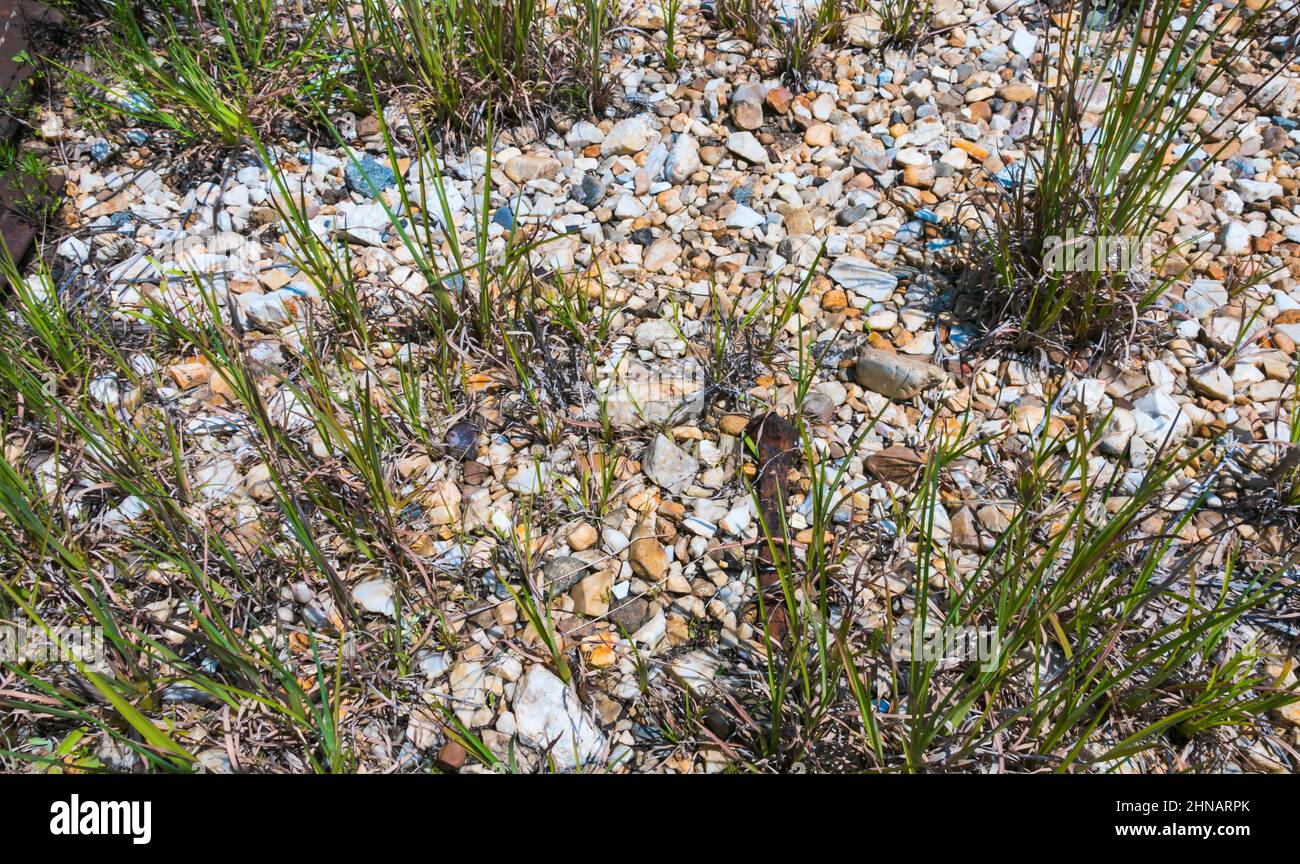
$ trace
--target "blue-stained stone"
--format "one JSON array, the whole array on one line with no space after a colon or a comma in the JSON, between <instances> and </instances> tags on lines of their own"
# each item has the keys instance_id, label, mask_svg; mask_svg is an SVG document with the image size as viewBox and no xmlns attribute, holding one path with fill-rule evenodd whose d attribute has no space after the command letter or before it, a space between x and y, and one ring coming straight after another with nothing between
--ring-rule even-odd
<instances>
[{"instance_id":1,"label":"blue-stained stone","mask_svg":"<svg viewBox=\"0 0 1300 864\"><path fill-rule=\"evenodd\" d=\"M1235 176L1245 176L1254 177L1255 172L1250 165L1238 158L1228 159L1226 163Z\"/></svg>"},{"instance_id":2,"label":"blue-stained stone","mask_svg":"<svg viewBox=\"0 0 1300 864\"><path fill-rule=\"evenodd\" d=\"M486 569L483 573L481 577L484 586L494 594L499 599L503 600L512 596L509 589L503 580L499 578L495 571L491 569Z\"/></svg>"},{"instance_id":3,"label":"blue-stained stone","mask_svg":"<svg viewBox=\"0 0 1300 864\"><path fill-rule=\"evenodd\" d=\"M963 349L970 343L973 338L973 334L970 329L962 325L954 325L949 332L949 340L952 345L959 349Z\"/></svg>"},{"instance_id":4,"label":"blue-stained stone","mask_svg":"<svg viewBox=\"0 0 1300 864\"><path fill-rule=\"evenodd\" d=\"M119 104L124 110L140 113L144 113L153 109L153 104L147 96L138 92L133 92L119 99Z\"/></svg>"},{"instance_id":5,"label":"blue-stained stone","mask_svg":"<svg viewBox=\"0 0 1300 864\"><path fill-rule=\"evenodd\" d=\"M996 181L1006 189L1014 189L1024 182L1026 171L1024 162L1017 162L1003 168L994 175ZM1033 173L1032 168L1029 172L1029 179L1033 180Z\"/></svg>"},{"instance_id":6,"label":"blue-stained stone","mask_svg":"<svg viewBox=\"0 0 1300 864\"><path fill-rule=\"evenodd\" d=\"M374 197L384 189L395 184L398 180L394 171L378 161L372 156L368 154L358 162L349 162L344 168L345 183L348 189L356 193Z\"/></svg>"}]
</instances>

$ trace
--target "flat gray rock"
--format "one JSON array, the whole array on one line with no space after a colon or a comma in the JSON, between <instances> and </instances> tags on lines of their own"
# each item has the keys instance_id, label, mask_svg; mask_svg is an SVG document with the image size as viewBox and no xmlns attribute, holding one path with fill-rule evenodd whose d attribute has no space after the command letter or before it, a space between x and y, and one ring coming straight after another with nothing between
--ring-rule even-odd
<instances>
[{"instance_id":1,"label":"flat gray rock","mask_svg":"<svg viewBox=\"0 0 1300 864\"><path fill-rule=\"evenodd\" d=\"M945 381L948 377L943 370L933 364L921 360L868 347L864 349L857 362L855 370L857 382L864 388L893 399L910 399L922 391Z\"/></svg>"},{"instance_id":2,"label":"flat gray rock","mask_svg":"<svg viewBox=\"0 0 1300 864\"><path fill-rule=\"evenodd\" d=\"M857 295L875 302L884 302L891 297L898 285L898 278L891 273L873 266L866 258L850 255L840 256L828 270L829 277L843 287Z\"/></svg>"}]
</instances>

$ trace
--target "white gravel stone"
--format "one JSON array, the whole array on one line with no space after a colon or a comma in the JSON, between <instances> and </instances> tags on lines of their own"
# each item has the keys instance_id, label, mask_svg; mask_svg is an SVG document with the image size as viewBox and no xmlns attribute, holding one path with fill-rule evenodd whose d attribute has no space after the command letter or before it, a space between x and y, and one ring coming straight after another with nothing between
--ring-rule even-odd
<instances>
[{"instance_id":1,"label":"white gravel stone","mask_svg":"<svg viewBox=\"0 0 1300 864\"><path fill-rule=\"evenodd\" d=\"M1218 280L1204 279L1196 279L1189 285L1184 294L1184 303L1187 307L1189 313L1196 318L1204 318L1228 302L1228 294L1222 282Z\"/></svg>"},{"instance_id":2,"label":"white gravel stone","mask_svg":"<svg viewBox=\"0 0 1300 864\"><path fill-rule=\"evenodd\" d=\"M1037 37L1024 28L1020 28L1013 32L1010 45L1013 51L1025 58L1031 58L1036 50L1037 42Z\"/></svg>"},{"instance_id":3,"label":"white gravel stone","mask_svg":"<svg viewBox=\"0 0 1300 864\"><path fill-rule=\"evenodd\" d=\"M934 365L914 358L892 354L873 348L863 350L855 368L856 377L859 384L867 389L892 399L910 399L925 389L943 382L947 377L943 371Z\"/></svg>"},{"instance_id":4,"label":"white gravel stone","mask_svg":"<svg viewBox=\"0 0 1300 864\"><path fill-rule=\"evenodd\" d=\"M600 144L602 156L606 157L614 155L633 155L642 151L648 146L653 133L648 118L637 116L620 121L606 135Z\"/></svg>"},{"instance_id":5,"label":"white gravel stone","mask_svg":"<svg viewBox=\"0 0 1300 864\"><path fill-rule=\"evenodd\" d=\"M540 751L547 751L561 771L596 765L608 747L605 735L596 724L582 709L575 694L557 676L541 665L532 665L518 684L512 706L516 727L523 743Z\"/></svg>"},{"instance_id":6,"label":"white gravel stone","mask_svg":"<svg viewBox=\"0 0 1300 864\"><path fill-rule=\"evenodd\" d=\"M1238 179L1234 184L1234 189L1245 203L1263 202L1282 197L1284 193L1282 185L1272 182L1263 182L1246 179Z\"/></svg>"},{"instance_id":7,"label":"white gravel stone","mask_svg":"<svg viewBox=\"0 0 1300 864\"><path fill-rule=\"evenodd\" d=\"M1225 254L1232 255L1238 255L1248 253L1251 248L1251 235L1249 229L1241 223L1233 221L1226 224L1220 231L1217 239L1222 246Z\"/></svg>"},{"instance_id":8,"label":"white gravel stone","mask_svg":"<svg viewBox=\"0 0 1300 864\"><path fill-rule=\"evenodd\" d=\"M665 178L671 183L679 185L683 183L701 167L698 142L690 133L683 133L677 139L668 155L664 168Z\"/></svg>"},{"instance_id":9,"label":"white gravel stone","mask_svg":"<svg viewBox=\"0 0 1300 864\"><path fill-rule=\"evenodd\" d=\"M1189 379L1192 386L1196 391L1212 399L1231 403L1234 393L1234 387L1232 379L1225 370L1216 366L1204 371L1194 372Z\"/></svg>"},{"instance_id":10,"label":"white gravel stone","mask_svg":"<svg viewBox=\"0 0 1300 864\"><path fill-rule=\"evenodd\" d=\"M394 598L394 584L386 577L364 581L355 586L352 591L353 600L365 611L390 617L395 617L396 609Z\"/></svg>"},{"instance_id":11,"label":"white gravel stone","mask_svg":"<svg viewBox=\"0 0 1300 864\"><path fill-rule=\"evenodd\" d=\"M765 218L750 207L743 205L738 205L726 219L726 226L734 228L755 228L765 223Z\"/></svg>"},{"instance_id":12,"label":"white gravel stone","mask_svg":"<svg viewBox=\"0 0 1300 864\"><path fill-rule=\"evenodd\" d=\"M736 536L742 535L748 527L751 521L751 513L748 505L742 505L727 512L719 522L719 527L726 533Z\"/></svg>"},{"instance_id":13,"label":"white gravel stone","mask_svg":"<svg viewBox=\"0 0 1300 864\"><path fill-rule=\"evenodd\" d=\"M755 164L766 164L768 160L767 151L757 140L751 132L745 131L731 133L728 137L726 143L727 149L744 159Z\"/></svg>"}]
</instances>

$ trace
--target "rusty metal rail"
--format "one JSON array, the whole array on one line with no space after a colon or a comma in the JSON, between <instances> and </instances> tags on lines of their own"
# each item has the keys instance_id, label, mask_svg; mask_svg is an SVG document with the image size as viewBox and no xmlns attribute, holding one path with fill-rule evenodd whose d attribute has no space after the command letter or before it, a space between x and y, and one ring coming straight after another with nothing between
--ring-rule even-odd
<instances>
[{"instance_id":1,"label":"rusty metal rail","mask_svg":"<svg viewBox=\"0 0 1300 864\"><path fill-rule=\"evenodd\" d=\"M30 35L34 27L43 25L52 26L62 22L61 14L31 0L0 0L0 91L4 98L4 111L0 113L0 140L14 141L24 134L24 127L16 117L29 105L32 94L29 86L34 70L19 59L28 48ZM31 251L37 228L16 204L20 195L6 177L0 180L0 236L15 261L21 264Z\"/></svg>"}]
</instances>

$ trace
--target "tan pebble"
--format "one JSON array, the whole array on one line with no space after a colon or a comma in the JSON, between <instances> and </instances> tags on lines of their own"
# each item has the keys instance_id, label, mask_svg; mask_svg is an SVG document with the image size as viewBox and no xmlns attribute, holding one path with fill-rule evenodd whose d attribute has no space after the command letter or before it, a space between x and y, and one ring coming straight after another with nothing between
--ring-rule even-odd
<instances>
[{"instance_id":1,"label":"tan pebble","mask_svg":"<svg viewBox=\"0 0 1300 864\"><path fill-rule=\"evenodd\" d=\"M841 310L847 307L848 303L846 292L840 289L831 289L822 296L821 304L821 308L826 311L836 311Z\"/></svg>"},{"instance_id":2,"label":"tan pebble","mask_svg":"<svg viewBox=\"0 0 1300 864\"><path fill-rule=\"evenodd\" d=\"M722 417L719 422L719 428L722 433L733 436L739 436L748 424L750 419L747 415L729 414Z\"/></svg>"},{"instance_id":3,"label":"tan pebble","mask_svg":"<svg viewBox=\"0 0 1300 864\"><path fill-rule=\"evenodd\" d=\"M592 547L598 538L598 534L596 530L591 524L584 522L574 527L566 537L566 541L571 549L575 551L583 551Z\"/></svg>"},{"instance_id":4,"label":"tan pebble","mask_svg":"<svg viewBox=\"0 0 1300 864\"><path fill-rule=\"evenodd\" d=\"M805 134L805 142L811 147L821 147L828 146L832 143L833 137L833 128L828 124L816 124L808 129Z\"/></svg>"},{"instance_id":5,"label":"tan pebble","mask_svg":"<svg viewBox=\"0 0 1300 864\"><path fill-rule=\"evenodd\" d=\"M210 368L206 362L200 358L195 359L170 366L166 370L172 377L179 389L188 389L207 382L210 375Z\"/></svg>"},{"instance_id":6,"label":"tan pebble","mask_svg":"<svg viewBox=\"0 0 1300 864\"><path fill-rule=\"evenodd\" d=\"M588 660L589 664L594 667L601 668L612 666L617 662L617 656L612 646L603 643L594 647L590 653Z\"/></svg>"},{"instance_id":7,"label":"tan pebble","mask_svg":"<svg viewBox=\"0 0 1300 864\"><path fill-rule=\"evenodd\" d=\"M636 575L648 581L657 582L662 578L667 569L667 558L662 545L655 535L654 529L643 521L634 528L628 556L629 564Z\"/></svg>"}]
</instances>

